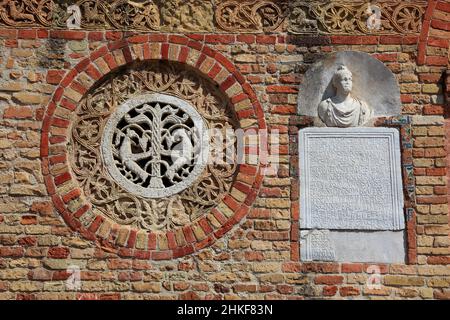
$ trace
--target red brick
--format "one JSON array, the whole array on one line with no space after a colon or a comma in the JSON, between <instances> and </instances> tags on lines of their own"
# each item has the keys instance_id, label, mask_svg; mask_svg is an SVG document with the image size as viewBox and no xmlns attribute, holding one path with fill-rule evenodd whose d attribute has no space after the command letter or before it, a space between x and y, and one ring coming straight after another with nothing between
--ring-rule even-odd
<instances>
[{"instance_id":1,"label":"red brick","mask_svg":"<svg viewBox=\"0 0 450 320\"><path fill-rule=\"evenodd\" d=\"M322 294L325 296L332 296L336 295L337 291L337 286L325 286L323 289Z\"/></svg>"},{"instance_id":2,"label":"red brick","mask_svg":"<svg viewBox=\"0 0 450 320\"><path fill-rule=\"evenodd\" d=\"M17 30L13 29L0 29L0 38L9 39L16 39L17 37Z\"/></svg>"},{"instance_id":3,"label":"red brick","mask_svg":"<svg viewBox=\"0 0 450 320\"><path fill-rule=\"evenodd\" d=\"M234 76L230 75L220 86L221 90L225 91L230 88L230 87L236 83L236 80Z\"/></svg>"},{"instance_id":4,"label":"red brick","mask_svg":"<svg viewBox=\"0 0 450 320\"><path fill-rule=\"evenodd\" d=\"M255 43L256 39L257 38L253 35L239 34L241 35L237 35L237 41L239 42L243 42L249 44Z\"/></svg>"},{"instance_id":5,"label":"red brick","mask_svg":"<svg viewBox=\"0 0 450 320\"><path fill-rule=\"evenodd\" d=\"M373 57L381 61L386 62L393 62L397 61L398 57L398 54L396 53L387 53L383 54L374 54Z\"/></svg>"},{"instance_id":6,"label":"red brick","mask_svg":"<svg viewBox=\"0 0 450 320\"><path fill-rule=\"evenodd\" d=\"M441 11L450 12L450 3L441 1L439 1L436 6L436 9Z\"/></svg>"},{"instance_id":7,"label":"red brick","mask_svg":"<svg viewBox=\"0 0 450 320\"><path fill-rule=\"evenodd\" d=\"M189 52L189 49L186 47L182 46L179 53L178 60L180 62L184 62L182 63L186 62Z\"/></svg>"},{"instance_id":8,"label":"red brick","mask_svg":"<svg viewBox=\"0 0 450 320\"><path fill-rule=\"evenodd\" d=\"M153 250L156 249L156 234L154 233L149 233L148 236L148 248L149 250Z\"/></svg>"},{"instance_id":9,"label":"red brick","mask_svg":"<svg viewBox=\"0 0 450 320\"><path fill-rule=\"evenodd\" d=\"M24 253L24 249L21 247L0 247L0 257L22 257Z\"/></svg>"},{"instance_id":10,"label":"red brick","mask_svg":"<svg viewBox=\"0 0 450 320\"><path fill-rule=\"evenodd\" d=\"M168 250L166 251L155 251L151 253L151 259L154 260L168 260L172 258L172 251L168 251Z\"/></svg>"},{"instance_id":11,"label":"red brick","mask_svg":"<svg viewBox=\"0 0 450 320\"><path fill-rule=\"evenodd\" d=\"M36 39L37 35L37 31L33 29L21 29L23 30L18 30L18 38L21 39Z\"/></svg>"},{"instance_id":12,"label":"red brick","mask_svg":"<svg viewBox=\"0 0 450 320\"><path fill-rule=\"evenodd\" d=\"M82 31L62 30L50 30L50 38L62 39L71 40L81 40L85 39L86 35L86 32Z\"/></svg>"},{"instance_id":13,"label":"red brick","mask_svg":"<svg viewBox=\"0 0 450 320\"><path fill-rule=\"evenodd\" d=\"M71 191L63 196L62 198L65 203L67 203L72 200L77 198L80 197L81 193L81 190L79 189L75 189Z\"/></svg>"},{"instance_id":14,"label":"red brick","mask_svg":"<svg viewBox=\"0 0 450 320\"><path fill-rule=\"evenodd\" d=\"M245 259L248 261L263 261L264 259L264 254L261 252L249 251L244 253Z\"/></svg>"},{"instance_id":15,"label":"red brick","mask_svg":"<svg viewBox=\"0 0 450 320\"><path fill-rule=\"evenodd\" d=\"M18 48L18 41L14 39L8 39L7 41L6 39L4 43L5 47L14 48Z\"/></svg>"},{"instance_id":16,"label":"red brick","mask_svg":"<svg viewBox=\"0 0 450 320\"><path fill-rule=\"evenodd\" d=\"M90 56L91 61L94 61L100 57L101 57L108 53L108 48L105 46L104 46L99 49L93 52Z\"/></svg>"},{"instance_id":17,"label":"red brick","mask_svg":"<svg viewBox=\"0 0 450 320\"><path fill-rule=\"evenodd\" d=\"M32 118L33 114L33 112L31 108L26 106L8 106L4 111L4 115L2 116L6 119L28 119Z\"/></svg>"},{"instance_id":18,"label":"red brick","mask_svg":"<svg viewBox=\"0 0 450 320\"><path fill-rule=\"evenodd\" d=\"M343 276L322 275L321 275L315 277L314 282L316 284L325 284L330 285L341 284L343 281Z\"/></svg>"},{"instance_id":19,"label":"red brick","mask_svg":"<svg viewBox=\"0 0 450 320\"><path fill-rule=\"evenodd\" d=\"M430 74L419 74L419 79L421 82L428 83L435 83L439 82L442 75L439 73L432 73Z\"/></svg>"},{"instance_id":20,"label":"red brick","mask_svg":"<svg viewBox=\"0 0 450 320\"><path fill-rule=\"evenodd\" d=\"M88 40L93 41L101 41L105 38L103 37L104 33L102 32L92 31L88 33Z\"/></svg>"},{"instance_id":21,"label":"red brick","mask_svg":"<svg viewBox=\"0 0 450 320\"><path fill-rule=\"evenodd\" d=\"M68 248L62 247L51 247L53 248L49 248L47 256L50 258L63 259L67 258L69 255L70 251Z\"/></svg>"},{"instance_id":22,"label":"red brick","mask_svg":"<svg viewBox=\"0 0 450 320\"><path fill-rule=\"evenodd\" d=\"M349 296L355 296L360 294L360 290L358 288L354 287L347 286L349 287L343 287L339 288L339 291L340 295L344 297Z\"/></svg>"},{"instance_id":23,"label":"red brick","mask_svg":"<svg viewBox=\"0 0 450 320\"><path fill-rule=\"evenodd\" d=\"M88 230L93 233L95 233L97 231L104 219L101 217L99 216L98 215L89 227Z\"/></svg>"},{"instance_id":24,"label":"red brick","mask_svg":"<svg viewBox=\"0 0 450 320\"><path fill-rule=\"evenodd\" d=\"M420 204L446 204L447 202L447 197L445 196L431 196L427 197L417 197L417 203Z\"/></svg>"},{"instance_id":25,"label":"red brick","mask_svg":"<svg viewBox=\"0 0 450 320\"><path fill-rule=\"evenodd\" d=\"M22 216L21 219L20 223L23 225L33 225L37 224L37 218L36 216L32 216L26 215L28 216Z\"/></svg>"},{"instance_id":26,"label":"red brick","mask_svg":"<svg viewBox=\"0 0 450 320\"><path fill-rule=\"evenodd\" d=\"M37 242L37 238L33 236L25 236L27 237L23 237L19 239L18 240L18 244L22 246L35 246Z\"/></svg>"},{"instance_id":27,"label":"red brick","mask_svg":"<svg viewBox=\"0 0 450 320\"><path fill-rule=\"evenodd\" d=\"M149 36L149 40L148 40L150 43L155 42L167 42L167 35L161 34L150 34Z\"/></svg>"},{"instance_id":28,"label":"red brick","mask_svg":"<svg viewBox=\"0 0 450 320\"><path fill-rule=\"evenodd\" d=\"M276 36L264 35L257 35L256 38L256 42L262 44L275 44L277 39Z\"/></svg>"},{"instance_id":29,"label":"red brick","mask_svg":"<svg viewBox=\"0 0 450 320\"><path fill-rule=\"evenodd\" d=\"M205 233L207 235L214 231L213 230L212 228L205 217L201 219L200 218L199 222L198 222L200 226Z\"/></svg>"},{"instance_id":30,"label":"red brick","mask_svg":"<svg viewBox=\"0 0 450 320\"><path fill-rule=\"evenodd\" d=\"M62 174L55 177L54 179L55 185L59 185L71 179L71 176L69 172L66 172Z\"/></svg>"},{"instance_id":31,"label":"red brick","mask_svg":"<svg viewBox=\"0 0 450 320\"><path fill-rule=\"evenodd\" d=\"M131 63L133 60L130 48L127 46L122 49L122 52L124 56L126 63Z\"/></svg>"},{"instance_id":32,"label":"red brick","mask_svg":"<svg viewBox=\"0 0 450 320\"><path fill-rule=\"evenodd\" d=\"M108 67L112 70L116 69L118 67L116 62L113 56L110 53L104 56L103 57L103 58L108 65Z\"/></svg>"},{"instance_id":33,"label":"red brick","mask_svg":"<svg viewBox=\"0 0 450 320\"><path fill-rule=\"evenodd\" d=\"M134 248L136 241L137 236L137 232L134 230L130 230L130 233L127 242L127 247L130 248Z\"/></svg>"},{"instance_id":34,"label":"red brick","mask_svg":"<svg viewBox=\"0 0 450 320\"><path fill-rule=\"evenodd\" d=\"M277 285L276 287L277 291L281 294L292 294L294 291L294 287L290 285L286 285L282 284L284 285Z\"/></svg>"},{"instance_id":35,"label":"red brick","mask_svg":"<svg viewBox=\"0 0 450 320\"><path fill-rule=\"evenodd\" d=\"M103 76L101 72L91 64L86 68L85 72L89 75L89 76L95 80L98 80Z\"/></svg>"},{"instance_id":36,"label":"red brick","mask_svg":"<svg viewBox=\"0 0 450 320\"><path fill-rule=\"evenodd\" d=\"M443 115L444 113L444 107L439 105L425 105L423 108L423 114L426 115Z\"/></svg>"},{"instance_id":37,"label":"red brick","mask_svg":"<svg viewBox=\"0 0 450 320\"><path fill-rule=\"evenodd\" d=\"M53 117L51 123L52 126L63 128L67 128L70 124L70 121L66 119L59 118Z\"/></svg>"},{"instance_id":38,"label":"red brick","mask_svg":"<svg viewBox=\"0 0 450 320\"><path fill-rule=\"evenodd\" d=\"M331 42L334 44L362 44L362 37L358 36L331 36Z\"/></svg>"},{"instance_id":39,"label":"red brick","mask_svg":"<svg viewBox=\"0 0 450 320\"><path fill-rule=\"evenodd\" d=\"M52 84L59 84L63 77L65 73L65 71L63 70L48 70L46 79L47 83Z\"/></svg>"},{"instance_id":40,"label":"red brick","mask_svg":"<svg viewBox=\"0 0 450 320\"><path fill-rule=\"evenodd\" d=\"M304 272L327 273L338 273L339 271L339 265L335 263L319 263L309 262L307 263L303 263L301 266L301 271Z\"/></svg>"},{"instance_id":41,"label":"red brick","mask_svg":"<svg viewBox=\"0 0 450 320\"><path fill-rule=\"evenodd\" d=\"M268 93L296 93L298 92L298 88L297 87L289 86L271 85L269 86L267 86L266 91Z\"/></svg>"},{"instance_id":42,"label":"red brick","mask_svg":"<svg viewBox=\"0 0 450 320\"><path fill-rule=\"evenodd\" d=\"M446 66L448 63L448 57L434 56L429 56L427 57L426 58L426 63L427 65L438 66Z\"/></svg>"},{"instance_id":43,"label":"red brick","mask_svg":"<svg viewBox=\"0 0 450 320\"><path fill-rule=\"evenodd\" d=\"M380 36L380 44L402 44L403 42L403 37L401 36L383 35L384 36Z\"/></svg>"},{"instance_id":44,"label":"red brick","mask_svg":"<svg viewBox=\"0 0 450 320\"><path fill-rule=\"evenodd\" d=\"M210 35L205 35L205 42L208 43L214 43L227 44L231 44L235 42L235 36L233 35L228 35L212 34L208 34Z\"/></svg>"},{"instance_id":45,"label":"red brick","mask_svg":"<svg viewBox=\"0 0 450 320\"><path fill-rule=\"evenodd\" d=\"M428 256L427 259L427 263L430 264L435 264L450 265L450 256Z\"/></svg>"},{"instance_id":46,"label":"red brick","mask_svg":"<svg viewBox=\"0 0 450 320\"><path fill-rule=\"evenodd\" d=\"M169 56L169 44L165 43L164 42L161 46L161 58L167 60L168 60Z\"/></svg>"},{"instance_id":47,"label":"red brick","mask_svg":"<svg viewBox=\"0 0 450 320\"><path fill-rule=\"evenodd\" d=\"M128 41L125 39L120 39L122 40L115 41L108 44L108 49L112 52L118 49L122 49L122 48L127 46L128 45Z\"/></svg>"},{"instance_id":48,"label":"red brick","mask_svg":"<svg viewBox=\"0 0 450 320\"><path fill-rule=\"evenodd\" d=\"M177 246L176 240L174 232L170 231L166 233L167 240L169 249L175 249Z\"/></svg>"},{"instance_id":49,"label":"red brick","mask_svg":"<svg viewBox=\"0 0 450 320\"><path fill-rule=\"evenodd\" d=\"M349 264L343 263L341 267L342 273L359 273L363 271L363 265L361 264Z\"/></svg>"},{"instance_id":50,"label":"red brick","mask_svg":"<svg viewBox=\"0 0 450 320\"><path fill-rule=\"evenodd\" d=\"M426 175L429 176L445 176L446 174L447 169L445 168L427 168L426 171Z\"/></svg>"},{"instance_id":51,"label":"red brick","mask_svg":"<svg viewBox=\"0 0 450 320\"><path fill-rule=\"evenodd\" d=\"M148 42L148 35L135 35L128 38L127 39L128 42L131 43L135 44L135 43L139 44Z\"/></svg>"},{"instance_id":52,"label":"red brick","mask_svg":"<svg viewBox=\"0 0 450 320\"><path fill-rule=\"evenodd\" d=\"M431 25L433 28L448 31L450 31L450 23L444 21L438 20L432 20Z\"/></svg>"},{"instance_id":53,"label":"red brick","mask_svg":"<svg viewBox=\"0 0 450 320\"><path fill-rule=\"evenodd\" d=\"M181 248L177 248L173 250L173 258L176 258L191 254L196 251L192 245L189 245Z\"/></svg>"},{"instance_id":54,"label":"red brick","mask_svg":"<svg viewBox=\"0 0 450 320\"><path fill-rule=\"evenodd\" d=\"M183 36L177 35L169 35L168 42L177 44L186 45L189 41L189 39Z\"/></svg>"},{"instance_id":55,"label":"red brick","mask_svg":"<svg viewBox=\"0 0 450 320\"><path fill-rule=\"evenodd\" d=\"M361 43L364 45L378 44L379 42L379 38L376 36L364 36L363 38L362 36Z\"/></svg>"},{"instance_id":56,"label":"red brick","mask_svg":"<svg viewBox=\"0 0 450 320\"><path fill-rule=\"evenodd\" d=\"M67 99L65 98L64 97L61 101L60 106L71 111L73 111L75 110L77 106L73 103Z\"/></svg>"},{"instance_id":57,"label":"red brick","mask_svg":"<svg viewBox=\"0 0 450 320\"><path fill-rule=\"evenodd\" d=\"M40 39L48 38L49 36L49 31L44 29L38 29L37 32L37 37Z\"/></svg>"},{"instance_id":58,"label":"red brick","mask_svg":"<svg viewBox=\"0 0 450 320\"><path fill-rule=\"evenodd\" d=\"M448 48L449 42L449 40L448 39L434 38L429 38L428 41L428 45L433 47Z\"/></svg>"},{"instance_id":59,"label":"red brick","mask_svg":"<svg viewBox=\"0 0 450 320\"><path fill-rule=\"evenodd\" d=\"M105 37L107 41L108 40L114 41L122 39L123 35L123 33L119 31L108 31L105 33Z\"/></svg>"}]
</instances>

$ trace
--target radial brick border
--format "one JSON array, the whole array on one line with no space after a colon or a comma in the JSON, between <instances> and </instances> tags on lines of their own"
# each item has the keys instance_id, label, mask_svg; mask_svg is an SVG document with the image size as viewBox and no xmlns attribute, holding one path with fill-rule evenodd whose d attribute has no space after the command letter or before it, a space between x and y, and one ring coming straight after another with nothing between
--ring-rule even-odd
<instances>
[{"instance_id":1,"label":"radial brick border","mask_svg":"<svg viewBox=\"0 0 450 320\"><path fill-rule=\"evenodd\" d=\"M164 260L181 257L195 252L214 243L237 224L246 216L258 193L263 177L261 164L241 164L235 181L230 192L216 208L199 220L189 225L167 232L155 233L119 225L102 216L93 213L90 205L69 170L67 147L71 118L84 94L101 78L120 67L135 62L149 60L165 60L183 63L195 68L212 81L228 96L243 129L261 130L266 128L263 110L252 87L225 56L200 42L183 35L150 34L148 35L135 35L113 42L96 50L88 57L78 63L59 83L47 107L43 121L40 150L42 161L42 169L47 190L56 208L68 225L87 239L95 241L103 248L123 256L141 259ZM244 148L246 153L252 152L253 148Z\"/></svg>"}]
</instances>

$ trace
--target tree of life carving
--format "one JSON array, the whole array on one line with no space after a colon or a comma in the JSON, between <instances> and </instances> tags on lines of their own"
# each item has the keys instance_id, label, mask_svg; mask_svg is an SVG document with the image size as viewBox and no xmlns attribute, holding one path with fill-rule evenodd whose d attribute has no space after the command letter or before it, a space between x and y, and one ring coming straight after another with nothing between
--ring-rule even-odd
<instances>
[{"instance_id":1,"label":"tree of life carving","mask_svg":"<svg viewBox=\"0 0 450 320\"><path fill-rule=\"evenodd\" d=\"M161 94L154 94L141 96L130 100L119 108L107 123L102 144L102 149L107 169L113 178L128 191L149 198L156 198L165 197L185 189L201 172L205 165L208 146L207 133L200 115L186 102L177 98Z\"/></svg>"},{"instance_id":2,"label":"tree of life carving","mask_svg":"<svg viewBox=\"0 0 450 320\"><path fill-rule=\"evenodd\" d=\"M92 205L94 213L100 214L120 224L152 231L170 230L197 221L220 203L229 192L239 165L233 160L236 148L236 137L226 133L238 128L238 123L227 99L214 85L191 69L175 63L152 61L128 68L107 77L86 93L79 105L75 117L72 122L69 148L71 169L85 197ZM200 156L209 157L205 167L201 165ZM150 179L159 170L160 179ZM165 154L156 155L160 147ZM149 186L161 186L161 182L164 188L152 188Z\"/></svg>"}]
</instances>

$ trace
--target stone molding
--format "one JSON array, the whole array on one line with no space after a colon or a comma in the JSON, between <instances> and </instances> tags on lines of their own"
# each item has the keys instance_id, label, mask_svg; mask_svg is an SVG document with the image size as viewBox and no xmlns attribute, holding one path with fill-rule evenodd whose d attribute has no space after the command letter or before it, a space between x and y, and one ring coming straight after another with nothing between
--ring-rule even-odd
<instances>
[{"instance_id":1,"label":"stone molding","mask_svg":"<svg viewBox=\"0 0 450 320\"><path fill-rule=\"evenodd\" d=\"M111 1L89 0L80 0L70 4L79 6L81 14L81 29L92 30L131 30L153 32L204 32L257 33L279 31L285 31L296 34L419 34L421 29L426 6L425 1L399 1L383 0L376 2L378 24L376 28L369 28L367 24L368 18L376 16L370 10L368 1L299 1L291 2L283 0L246 0L242 1L230 0L223 1L219 0L212 1L192 0L187 1L175 0L137 0L133 1L115 0ZM74 20L74 10L68 10L68 4L62 0L12 0L0 2L0 25L17 28L41 27L66 29L68 19Z\"/></svg>"}]
</instances>

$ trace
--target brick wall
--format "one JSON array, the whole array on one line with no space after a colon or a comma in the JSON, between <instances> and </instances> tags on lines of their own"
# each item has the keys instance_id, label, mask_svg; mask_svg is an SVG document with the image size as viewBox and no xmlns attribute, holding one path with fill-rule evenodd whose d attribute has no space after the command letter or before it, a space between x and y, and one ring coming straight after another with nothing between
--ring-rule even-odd
<instances>
[{"instance_id":1,"label":"brick wall","mask_svg":"<svg viewBox=\"0 0 450 320\"><path fill-rule=\"evenodd\" d=\"M267 34L136 34L114 31L79 31L5 28L0 30L0 299L176 299L181 298L196 299L299 299L316 297L329 298L399 298L450 299L450 253L446 149L450 130L449 122L444 120L445 103L443 73L448 68L449 26L450 4L444 1L429 1L421 34L417 36L293 36L282 32ZM242 90L254 104L254 112L241 117L255 119L270 130L277 129L281 131L280 146L281 164L278 172L255 178L259 183L250 185L259 192L250 201L237 205L231 196L227 204L234 212L233 223L224 222L213 231L204 224L200 226L207 236L177 258L176 247L169 253L141 252L134 247L133 235L128 235L122 250L107 250L94 242L95 226L83 234L64 214L64 199L56 197L52 186L64 183L67 177L60 173L52 175L49 168L66 157L52 157L51 145L63 142L50 136L64 136L63 130L70 122L70 114L61 112L50 121L56 107L77 74L84 72L94 79L122 64L156 52L157 58L173 60L188 59L184 54L187 49L202 52L191 63L199 68L207 57L229 72L222 88L226 91L234 82L242 84ZM352 263L316 263L300 261L297 228L299 214L297 177L289 167L297 152L292 143L298 128L292 122L296 115L298 87L308 66L330 52L351 50L367 52L384 63L396 76L401 87L402 114L412 116L413 160L417 199L413 227L407 231L416 255L411 264L377 264L381 272L381 289L369 289L366 284L372 271L370 264ZM82 289L78 292L67 290L65 281L70 275L67 269L72 264L81 268ZM159 51L145 50L154 45Z\"/></svg>"}]
</instances>

